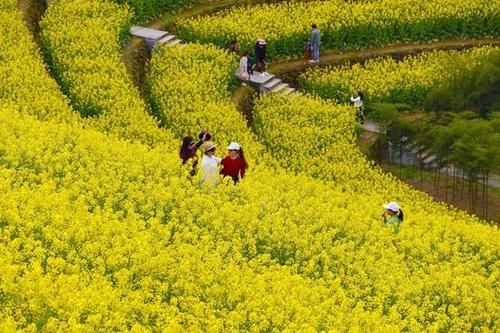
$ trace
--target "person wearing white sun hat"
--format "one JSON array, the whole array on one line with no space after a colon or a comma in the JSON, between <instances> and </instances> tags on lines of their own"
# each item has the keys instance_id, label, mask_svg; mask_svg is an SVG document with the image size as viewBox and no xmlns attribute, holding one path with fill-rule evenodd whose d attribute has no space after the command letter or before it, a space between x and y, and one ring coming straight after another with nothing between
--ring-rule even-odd
<instances>
[{"instance_id":1,"label":"person wearing white sun hat","mask_svg":"<svg viewBox=\"0 0 500 333\"><path fill-rule=\"evenodd\" d=\"M399 232L400 226L403 221L404 217L403 211L402 211L401 207L397 203L393 201L383 205L385 211L383 215L384 223L386 225L393 226L396 233Z\"/></svg>"},{"instance_id":2,"label":"person wearing white sun hat","mask_svg":"<svg viewBox=\"0 0 500 333\"><path fill-rule=\"evenodd\" d=\"M219 166L222 159L218 157L215 157L216 144L210 141L206 141L208 142L204 142L202 147L204 154L201 163L201 186L213 187L217 184L217 180L219 171Z\"/></svg>"},{"instance_id":3,"label":"person wearing white sun hat","mask_svg":"<svg viewBox=\"0 0 500 333\"><path fill-rule=\"evenodd\" d=\"M228 150L228 155L221 161L222 167L220 174L224 177L231 177L235 184L242 178L245 176L245 172L248 167L247 161L246 161L242 147L236 142L231 142L227 148Z\"/></svg>"}]
</instances>

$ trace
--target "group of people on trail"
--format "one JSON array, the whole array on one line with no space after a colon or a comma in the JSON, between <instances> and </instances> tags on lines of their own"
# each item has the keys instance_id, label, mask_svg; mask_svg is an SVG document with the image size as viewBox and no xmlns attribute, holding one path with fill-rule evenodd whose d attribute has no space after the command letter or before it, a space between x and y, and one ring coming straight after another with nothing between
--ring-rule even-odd
<instances>
[{"instance_id":1,"label":"group of people on trail","mask_svg":"<svg viewBox=\"0 0 500 333\"><path fill-rule=\"evenodd\" d=\"M214 187L216 185L220 175L224 178L229 177L233 180L234 184L238 183L240 179L244 177L248 166L247 162L244 155L243 148L236 142L232 142L227 146L228 154L224 158L216 157L215 154L217 145L211 141L212 136L207 130L203 130L198 136L198 142L192 136L188 136L183 139L179 154L183 165L192 160L192 168L189 175L194 176L198 170L198 158L197 151L201 146L202 152L200 167L200 181L202 186Z\"/></svg>"},{"instance_id":2,"label":"group of people on trail","mask_svg":"<svg viewBox=\"0 0 500 333\"><path fill-rule=\"evenodd\" d=\"M267 44L266 40L262 38L258 38L254 46L254 60L250 57L250 53L248 50L244 50L241 55L239 66L237 74L238 78L244 82L249 80L251 75L253 75L253 71L255 70L260 73L261 76L265 76L269 74L266 72L267 58L267 47L266 49ZM228 49L229 53L238 53L238 44L237 39L233 39L230 44Z\"/></svg>"},{"instance_id":3,"label":"group of people on trail","mask_svg":"<svg viewBox=\"0 0 500 333\"><path fill-rule=\"evenodd\" d=\"M264 38L258 38L255 43L254 48L254 60L250 57L250 53L247 49L242 51L239 66L237 73L238 78L243 81L243 85L247 85L244 82L249 81L254 69L262 76L269 75L266 71L267 61L266 49L267 43ZM320 54L321 36L320 31L316 24L312 24L311 38L304 41L305 59L312 63L318 63ZM228 47L228 52L237 54L239 50L238 42L237 39L232 39Z\"/></svg>"}]
</instances>

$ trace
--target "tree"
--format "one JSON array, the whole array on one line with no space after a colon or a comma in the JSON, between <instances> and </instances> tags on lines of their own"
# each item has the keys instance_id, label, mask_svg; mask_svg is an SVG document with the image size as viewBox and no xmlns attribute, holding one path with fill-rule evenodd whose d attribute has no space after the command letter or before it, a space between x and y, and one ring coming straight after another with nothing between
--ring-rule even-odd
<instances>
[{"instance_id":1,"label":"tree","mask_svg":"<svg viewBox=\"0 0 500 333\"><path fill-rule=\"evenodd\" d=\"M430 91L424 103L427 108L432 110L447 111L455 111L472 110L485 119L489 118L493 112L500 111L500 50L495 50L486 58L484 62L476 66L469 70L459 70L455 76L448 85L437 87ZM460 67L460 62L454 65Z\"/></svg>"},{"instance_id":2,"label":"tree","mask_svg":"<svg viewBox=\"0 0 500 333\"><path fill-rule=\"evenodd\" d=\"M467 120L458 119L450 124L454 131L461 134L452 145L453 149L453 157L456 161L457 165L466 172L468 179L469 208L472 212L476 212L476 206L478 191L478 180L480 175L483 175L483 216L487 217L487 206L488 188L487 183L489 174L494 171L498 171L500 162L500 133L496 128L496 123L480 119L465 121Z\"/></svg>"}]
</instances>

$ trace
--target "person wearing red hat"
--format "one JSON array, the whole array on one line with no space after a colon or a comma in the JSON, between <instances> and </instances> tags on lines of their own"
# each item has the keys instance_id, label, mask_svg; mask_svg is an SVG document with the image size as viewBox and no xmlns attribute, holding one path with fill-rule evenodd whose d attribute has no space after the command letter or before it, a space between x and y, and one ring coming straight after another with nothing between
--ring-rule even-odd
<instances>
[{"instance_id":1,"label":"person wearing red hat","mask_svg":"<svg viewBox=\"0 0 500 333\"><path fill-rule=\"evenodd\" d=\"M231 142L227 148L228 150L228 156L224 157L221 163L222 164L222 168L220 172L223 177L231 177L235 184L242 178L245 176L245 172L248 167L247 161L246 161L243 150L239 144L235 142Z\"/></svg>"}]
</instances>

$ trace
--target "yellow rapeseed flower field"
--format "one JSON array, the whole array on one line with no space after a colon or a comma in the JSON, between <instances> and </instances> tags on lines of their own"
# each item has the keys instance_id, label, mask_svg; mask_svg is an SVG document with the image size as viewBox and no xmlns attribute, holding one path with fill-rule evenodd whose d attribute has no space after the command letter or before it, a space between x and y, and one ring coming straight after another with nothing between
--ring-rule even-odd
<instances>
[{"instance_id":1,"label":"yellow rapeseed flower field","mask_svg":"<svg viewBox=\"0 0 500 333\"><path fill-rule=\"evenodd\" d=\"M327 98L346 103L350 101L349 97L357 90L363 91L366 101L375 102L384 102L420 104L431 89L449 82L459 73L470 69L479 64L493 52L500 52L498 48L481 47L463 51L435 51L423 53L415 56L408 56L401 61L397 61L391 58L382 58L372 59L363 64L355 64L351 66L342 66L308 70L300 76L299 81L302 88L306 91Z\"/></svg>"},{"instance_id":2,"label":"yellow rapeseed flower field","mask_svg":"<svg viewBox=\"0 0 500 333\"><path fill-rule=\"evenodd\" d=\"M158 129L158 123L148 113L147 106L141 98L121 60L120 43L128 33L132 14L126 7L100 0L74 0L66 1L52 0L42 23L42 39L44 48L49 57L62 89L69 97L74 108L87 118L89 126L127 140L138 140L151 146L163 145L172 142L173 136L167 131Z\"/></svg>"},{"instance_id":3,"label":"yellow rapeseed flower field","mask_svg":"<svg viewBox=\"0 0 500 333\"><path fill-rule=\"evenodd\" d=\"M310 38L312 23L317 24L321 31L321 44L323 48L336 49L357 49L382 45L395 42L416 41L426 41L454 37L491 37L500 35L499 17L500 13L500 0L471 0L467 1L445 0L422 1L418 0L381 0L369 1L320 0L316 1L286 1L278 3L236 7L213 15L179 19L177 23L177 32L182 39L204 43L212 43L225 49L233 38L237 38L242 49L253 50L253 46L257 38L265 38L268 43L268 54L271 59L302 54L304 39Z\"/></svg>"},{"instance_id":4,"label":"yellow rapeseed flower field","mask_svg":"<svg viewBox=\"0 0 500 333\"><path fill-rule=\"evenodd\" d=\"M48 74L39 51L23 21L21 14L17 8L17 0L4 0L0 6L0 65L0 103L22 106L19 111L35 116L39 119L56 119L61 122L76 122L77 116L69 106L69 101L60 91L56 83Z\"/></svg>"}]
</instances>

